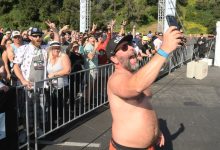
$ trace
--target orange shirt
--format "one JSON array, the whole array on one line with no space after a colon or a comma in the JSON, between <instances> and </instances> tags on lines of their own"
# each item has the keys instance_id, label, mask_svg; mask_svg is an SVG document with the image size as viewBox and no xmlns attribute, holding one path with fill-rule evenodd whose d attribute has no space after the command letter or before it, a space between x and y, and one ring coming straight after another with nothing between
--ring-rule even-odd
<instances>
[{"instance_id":1,"label":"orange shirt","mask_svg":"<svg viewBox=\"0 0 220 150\"><path fill-rule=\"evenodd\" d=\"M107 37L105 41L100 44L97 48L98 52L99 50L98 59L98 63L99 65L103 65L108 63L106 51L106 47L111 38L111 33L107 33Z\"/></svg>"}]
</instances>

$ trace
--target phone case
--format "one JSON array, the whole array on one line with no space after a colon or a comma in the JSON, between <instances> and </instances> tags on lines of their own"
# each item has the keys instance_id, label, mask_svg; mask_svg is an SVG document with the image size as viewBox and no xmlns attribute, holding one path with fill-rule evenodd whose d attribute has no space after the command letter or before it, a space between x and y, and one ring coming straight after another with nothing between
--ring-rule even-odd
<instances>
[{"instance_id":1,"label":"phone case","mask_svg":"<svg viewBox=\"0 0 220 150\"><path fill-rule=\"evenodd\" d=\"M180 27L181 26L179 26L177 21L175 17L171 15L167 15L166 18L167 22L169 26L176 26L178 29L179 31Z\"/></svg>"}]
</instances>

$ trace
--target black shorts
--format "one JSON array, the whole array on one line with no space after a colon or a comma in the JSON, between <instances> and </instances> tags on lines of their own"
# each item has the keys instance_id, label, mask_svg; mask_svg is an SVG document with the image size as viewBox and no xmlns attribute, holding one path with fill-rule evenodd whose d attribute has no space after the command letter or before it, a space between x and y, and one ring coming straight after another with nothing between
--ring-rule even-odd
<instances>
[{"instance_id":1,"label":"black shorts","mask_svg":"<svg viewBox=\"0 0 220 150\"><path fill-rule=\"evenodd\" d=\"M110 143L109 150L154 150L154 147L153 146L146 148L134 148L121 145L116 142L112 139L111 139Z\"/></svg>"}]
</instances>

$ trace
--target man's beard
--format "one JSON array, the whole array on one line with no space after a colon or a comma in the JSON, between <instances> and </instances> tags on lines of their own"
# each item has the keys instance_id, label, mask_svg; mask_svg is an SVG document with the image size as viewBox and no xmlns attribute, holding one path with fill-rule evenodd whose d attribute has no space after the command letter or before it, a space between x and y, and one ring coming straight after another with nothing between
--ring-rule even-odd
<instances>
[{"instance_id":1,"label":"man's beard","mask_svg":"<svg viewBox=\"0 0 220 150\"><path fill-rule=\"evenodd\" d=\"M32 44L37 47L39 47L41 45L42 41L36 41L32 40Z\"/></svg>"},{"instance_id":2,"label":"man's beard","mask_svg":"<svg viewBox=\"0 0 220 150\"><path fill-rule=\"evenodd\" d=\"M122 64L125 69L131 72L136 72L139 68L140 67L138 61L136 62L137 63L132 65L130 62L130 59L128 58L120 58L119 60L121 64Z\"/></svg>"}]
</instances>

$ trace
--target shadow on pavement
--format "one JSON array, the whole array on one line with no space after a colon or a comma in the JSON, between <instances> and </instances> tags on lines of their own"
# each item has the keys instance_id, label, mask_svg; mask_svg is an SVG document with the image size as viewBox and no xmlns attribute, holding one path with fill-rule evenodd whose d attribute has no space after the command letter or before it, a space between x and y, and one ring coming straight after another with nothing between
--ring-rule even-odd
<instances>
[{"instance_id":1,"label":"shadow on pavement","mask_svg":"<svg viewBox=\"0 0 220 150\"><path fill-rule=\"evenodd\" d=\"M185 129L184 125L182 124L184 123L180 123L180 126L176 132L172 134L170 132L167 125L167 121L163 119L161 119L160 117L159 122L160 129L163 134L165 138L165 145L162 147L157 146L156 149L157 150L173 150L173 146L172 141L176 139Z\"/></svg>"}]
</instances>

